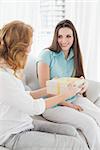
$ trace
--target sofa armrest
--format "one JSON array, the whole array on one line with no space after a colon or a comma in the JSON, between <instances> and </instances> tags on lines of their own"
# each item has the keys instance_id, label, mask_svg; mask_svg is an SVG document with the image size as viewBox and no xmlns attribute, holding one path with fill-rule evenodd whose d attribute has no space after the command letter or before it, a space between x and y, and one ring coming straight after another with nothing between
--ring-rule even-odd
<instances>
[{"instance_id":1,"label":"sofa armrest","mask_svg":"<svg viewBox=\"0 0 100 150\"><path fill-rule=\"evenodd\" d=\"M88 87L87 94L86 92L88 99L90 99L94 104L100 95L100 82L93 81L91 80L87 80L89 85Z\"/></svg>"}]
</instances>

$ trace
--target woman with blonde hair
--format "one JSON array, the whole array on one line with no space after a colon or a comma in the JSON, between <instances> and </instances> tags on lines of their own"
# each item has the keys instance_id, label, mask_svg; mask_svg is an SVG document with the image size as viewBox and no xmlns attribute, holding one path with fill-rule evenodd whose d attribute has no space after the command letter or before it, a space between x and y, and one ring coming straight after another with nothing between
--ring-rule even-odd
<instances>
[{"instance_id":1,"label":"woman with blonde hair","mask_svg":"<svg viewBox=\"0 0 100 150\"><path fill-rule=\"evenodd\" d=\"M21 80L22 70L23 70L26 63L28 54L30 51L32 42L33 30L31 26L24 23L25 22L19 21L12 21L4 26L1 30L0 33L0 145L1 145L10 149L21 150L27 148L28 150L40 148L40 147L51 150L54 149L58 150L63 148L63 150L67 149L69 147L69 143L70 139L76 142L75 138L60 135L56 135L48 133L38 132L40 131L35 131L34 127L34 122L31 117L32 116L42 114L46 109L51 107L64 101L66 97L69 97L75 95L80 90L76 87L72 85L69 86L68 89L65 94L52 97L53 98L48 98L44 101L41 97L41 96L46 95L46 88L45 88L30 92L26 92L23 85ZM78 143L83 150L84 148L80 145L83 143ZM85 146L85 150L87 149Z\"/></svg>"}]
</instances>

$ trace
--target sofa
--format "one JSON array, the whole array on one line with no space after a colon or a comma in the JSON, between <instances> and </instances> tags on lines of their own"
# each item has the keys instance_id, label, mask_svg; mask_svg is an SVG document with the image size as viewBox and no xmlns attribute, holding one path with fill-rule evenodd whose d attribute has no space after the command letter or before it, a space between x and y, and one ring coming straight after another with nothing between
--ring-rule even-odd
<instances>
[{"instance_id":1,"label":"sofa","mask_svg":"<svg viewBox=\"0 0 100 150\"><path fill-rule=\"evenodd\" d=\"M25 85L25 89L28 90L34 90L39 88L39 85L36 72L36 60L31 56L30 56L27 62L24 72L23 84ZM73 127L69 125L68 126L67 130L66 128L66 133L68 137L72 137L72 139L71 139L69 144L72 145L70 150L89 150L87 144L86 140L84 136L81 132L80 130L77 130ZM87 97L94 103L99 107L100 107L100 83L98 82L93 81L89 80L88 79L89 86L87 92ZM34 116L33 118L34 120L38 120L39 122L39 120L46 121L42 116ZM45 147L44 149L36 148L37 149L32 148L31 150L45 150ZM7 148L1 147L0 146L0 150L8 150ZM80 137L82 141L81 143L80 141ZM29 148L28 150L30 150ZM48 150L50 150L49 148Z\"/></svg>"},{"instance_id":2,"label":"sofa","mask_svg":"<svg viewBox=\"0 0 100 150\"><path fill-rule=\"evenodd\" d=\"M39 88L39 84L37 76L36 63L36 59L34 57L30 56L29 57L27 61L26 68L25 66L24 73L23 84L25 85L25 89L28 90L34 90ZM87 94L86 92L88 99L89 99L99 107L100 107L100 82L97 82L92 80L88 80L89 85L88 87Z\"/></svg>"},{"instance_id":3,"label":"sofa","mask_svg":"<svg viewBox=\"0 0 100 150\"><path fill-rule=\"evenodd\" d=\"M36 65L36 61L31 55L28 60L25 68L24 73L25 77L24 75L24 81L23 79L25 86L26 90L30 90L30 89L32 90L37 89L39 88L39 84L37 76L37 72L36 67L37 69ZM88 79L89 87L88 85L87 95L88 99L89 99L99 107L100 107L100 83L95 81L89 80ZM78 130L79 131L77 131L80 136L81 136L82 140L86 142L86 140L82 133ZM36 119L40 119L44 120L45 119L41 116L37 116L33 118Z\"/></svg>"}]
</instances>

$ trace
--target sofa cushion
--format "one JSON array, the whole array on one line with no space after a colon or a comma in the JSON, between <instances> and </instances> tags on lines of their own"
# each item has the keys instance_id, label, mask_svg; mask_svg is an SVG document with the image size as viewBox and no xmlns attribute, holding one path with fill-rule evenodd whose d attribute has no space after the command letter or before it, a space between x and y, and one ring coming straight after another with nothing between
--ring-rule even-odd
<instances>
[{"instance_id":1,"label":"sofa cushion","mask_svg":"<svg viewBox=\"0 0 100 150\"><path fill-rule=\"evenodd\" d=\"M25 86L25 89L28 90L34 90L39 88L39 84L36 72L36 59L35 61L34 57L30 56L29 57L26 64L24 71L24 75L23 82Z\"/></svg>"},{"instance_id":2,"label":"sofa cushion","mask_svg":"<svg viewBox=\"0 0 100 150\"><path fill-rule=\"evenodd\" d=\"M92 81L93 80L88 80L89 85L88 88L87 92L87 96L92 102L96 102L96 101L100 95L100 82Z\"/></svg>"},{"instance_id":3,"label":"sofa cushion","mask_svg":"<svg viewBox=\"0 0 100 150\"><path fill-rule=\"evenodd\" d=\"M41 116L33 116L32 119L33 117L34 129L36 131L38 131L51 133L65 135L79 137L77 130L71 125L67 124L63 124L51 122L47 120Z\"/></svg>"}]
</instances>

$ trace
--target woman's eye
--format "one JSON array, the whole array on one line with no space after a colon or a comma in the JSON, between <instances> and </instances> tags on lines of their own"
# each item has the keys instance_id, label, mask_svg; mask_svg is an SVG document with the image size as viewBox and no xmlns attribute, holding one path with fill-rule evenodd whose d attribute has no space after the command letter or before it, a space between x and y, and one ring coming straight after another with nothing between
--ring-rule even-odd
<instances>
[{"instance_id":1,"label":"woman's eye","mask_svg":"<svg viewBox=\"0 0 100 150\"><path fill-rule=\"evenodd\" d=\"M65 38L61 35L58 35L58 38ZM71 35L66 35L66 38L71 38Z\"/></svg>"},{"instance_id":2,"label":"woman's eye","mask_svg":"<svg viewBox=\"0 0 100 150\"><path fill-rule=\"evenodd\" d=\"M69 38L72 36L68 35L65 37Z\"/></svg>"},{"instance_id":3,"label":"woman's eye","mask_svg":"<svg viewBox=\"0 0 100 150\"><path fill-rule=\"evenodd\" d=\"M59 35L58 38L61 38L63 36Z\"/></svg>"}]
</instances>

